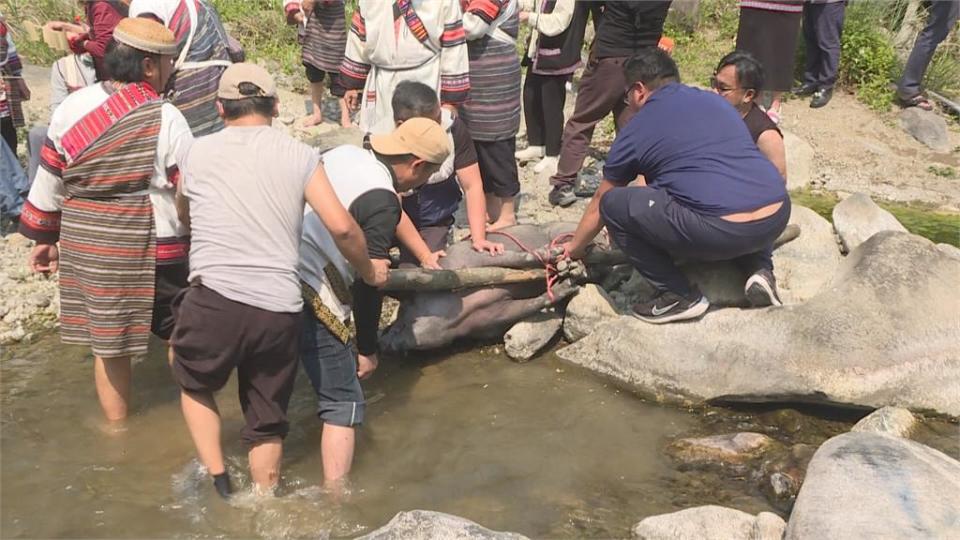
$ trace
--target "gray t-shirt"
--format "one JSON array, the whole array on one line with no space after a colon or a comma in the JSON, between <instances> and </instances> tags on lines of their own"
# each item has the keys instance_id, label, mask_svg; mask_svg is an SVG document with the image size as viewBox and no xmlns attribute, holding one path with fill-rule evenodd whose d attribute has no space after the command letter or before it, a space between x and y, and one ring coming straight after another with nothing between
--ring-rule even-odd
<instances>
[{"instance_id":1,"label":"gray t-shirt","mask_svg":"<svg viewBox=\"0 0 960 540\"><path fill-rule=\"evenodd\" d=\"M200 278L203 285L232 300L273 312L297 312L303 309L297 268L299 244L305 204L304 190L320 161L319 152L271 127L259 127L228 127L221 131L198 139L183 151L179 160L183 193L189 201L191 222L190 281Z\"/></svg>"}]
</instances>

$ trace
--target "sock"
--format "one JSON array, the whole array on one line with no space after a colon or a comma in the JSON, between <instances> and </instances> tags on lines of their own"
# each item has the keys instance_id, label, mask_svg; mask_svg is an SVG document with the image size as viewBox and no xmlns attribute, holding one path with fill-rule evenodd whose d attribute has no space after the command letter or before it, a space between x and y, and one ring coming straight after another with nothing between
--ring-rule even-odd
<instances>
[{"instance_id":1,"label":"sock","mask_svg":"<svg viewBox=\"0 0 960 540\"><path fill-rule=\"evenodd\" d=\"M220 496L225 499L229 498L232 493L232 488L228 472L224 472L213 476L213 481L215 489Z\"/></svg>"}]
</instances>

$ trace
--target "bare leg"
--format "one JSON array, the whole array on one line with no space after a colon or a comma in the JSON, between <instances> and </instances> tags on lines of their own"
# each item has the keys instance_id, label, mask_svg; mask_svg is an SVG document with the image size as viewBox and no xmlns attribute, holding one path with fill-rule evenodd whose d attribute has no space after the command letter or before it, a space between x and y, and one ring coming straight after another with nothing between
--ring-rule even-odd
<instances>
[{"instance_id":1,"label":"bare leg","mask_svg":"<svg viewBox=\"0 0 960 540\"><path fill-rule=\"evenodd\" d=\"M311 93L311 97L313 104L313 114L306 117L302 124L305 127L311 127L322 123L322 107L324 91L324 85L322 81L317 83L311 83L310 87Z\"/></svg>"},{"instance_id":2,"label":"bare leg","mask_svg":"<svg viewBox=\"0 0 960 540\"><path fill-rule=\"evenodd\" d=\"M498 198L499 204L499 215L497 219L487 227L487 231L495 231L516 225L517 221L515 211L515 197Z\"/></svg>"},{"instance_id":3,"label":"bare leg","mask_svg":"<svg viewBox=\"0 0 960 540\"><path fill-rule=\"evenodd\" d=\"M485 198L488 223L494 223L499 219L501 212L501 198L491 193L485 193Z\"/></svg>"},{"instance_id":4,"label":"bare leg","mask_svg":"<svg viewBox=\"0 0 960 540\"><path fill-rule=\"evenodd\" d=\"M341 426L325 423L323 427L321 447L325 486L330 489L337 496L340 492L351 469L355 445L355 428Z\"/></svg>"},{"instance_id":5,"label":"bare leg","mask_svg":"<svg viewBox=\"0 0 960 540\"><path fill-rule=\"evenodd\" d=\"M106 358L95 356L94 364L95 372L95 385L101 407L107 420L114 422L123 420L127 417L132 374L130 357Z\"/></svg>"},{"instance_id":6,"label":"bare leg","mask_svg":"<svg viewBox=\"0 0 960 540\"><path fill-rule=\"evenodd\" d=\"M212 393L190 393L181 391L181 406L184 417L201 461L211 475L217 475L225 472L224 460L220 440L221 421L218 409Z\"/></svg>"},{"instance_id":7,"label":"bare leg","mask_svg":"<svg viewBox=\"0 0 960 540\"><path fill-rule=\"evenodd\" d=\"M278 484L280 475L280 466L282 455L282 438L273 438L256 443L250 449L248 457L252 480L256 485L258 492L262 494L271 494Z\"/></svg>"},{"instance_id":8,"label":"bare leg","mask_svg":"<svg viewBox=\"0 0 960 540\"><path fill-rule=\"evenodd\" d=\"M344 98L340 98L339 102L341 114L341 127L348 128L352 126L352 122L349 108Z\"/></svg>"}]
</instances>

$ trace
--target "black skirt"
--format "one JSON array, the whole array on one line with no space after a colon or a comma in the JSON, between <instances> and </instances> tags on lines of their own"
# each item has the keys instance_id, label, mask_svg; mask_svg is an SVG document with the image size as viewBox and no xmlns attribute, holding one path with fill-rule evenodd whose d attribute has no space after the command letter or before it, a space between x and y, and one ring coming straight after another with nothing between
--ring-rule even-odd
<instances>
[{"instance_id":1,"label":"black skirt","mask_svg":"<svg viewBox=\"0 0 960 540\"><path fill-rule=\"evenodd\" d=\"M802 13L779 12L750 8L741 8L736 48L751 53L762 64L765 74L765 80L762 90L771 91L788 91L793 87L795 54L801 21Z\"/></svg>"}]
</instances>

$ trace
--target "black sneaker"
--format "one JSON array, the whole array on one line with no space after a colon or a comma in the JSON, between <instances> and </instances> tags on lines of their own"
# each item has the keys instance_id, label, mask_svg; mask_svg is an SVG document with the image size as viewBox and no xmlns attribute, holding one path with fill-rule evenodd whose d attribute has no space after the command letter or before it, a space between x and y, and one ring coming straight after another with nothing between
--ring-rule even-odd
<instances>
[{"instance_id":1,"label":"black sneaker","mask_svg":"<svg viewBox=\"0 0 960 540\"><path fill-rule=\"evenodd\" d=\"M746 298L752 307L783 306L782 302L778 296L775 277L770 270L763 269L756 272L750 276L746 282L744 290Z\"/></svg>"},{"instance_id":2,"label":"black sneaker","mask_svg":"<svg viewBox=\"0 0 960 540\"><path fill-rule=\"evenodd\" d=\"M796 96L801 97L809 96L813 94L818 91L817 85L809 83L806 83L794 88L791 93Z\"/></svg>"},{"instance_id":3,"label":"black sneaker","mask_svg":"<svg viewBox=\"0 0 960 540\"><path fill-rule=\"evenodd\" d=\"M695 287L687 297L667 291L648 301L635 304L632 310L635 317L648 323L659 324L675 321L700 318L710 307L709 301Z\"/></svg>"},{"instance_id":4,"label":"black sneaker","mask_svg":"<svg viewBox=\"0 0 960 540\"><path fill-rule=\"evenodd\" d=\"M810 108L821 108L828 104L832 97L833 92L833 88L821 88L814 93L810 104Z\"/></svg>"},{"instance_id":5,"label":"black sneaker","mask_svg":"<svg viewBox=\"0 0 960 540\"><path fill-rule=\"evenodd\" d=\"M561 187L554 187L548 195L548 199L551 205L556 206L567 207L573 204L578 199L572 187L566 186Z\"/></svg>"}]
</instances>

